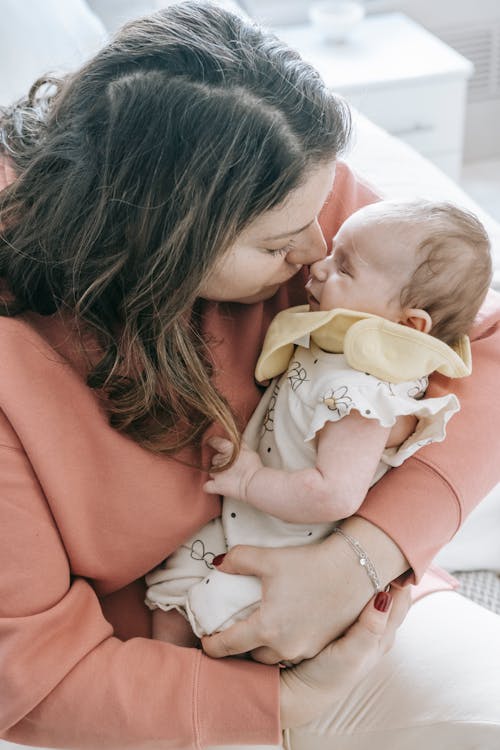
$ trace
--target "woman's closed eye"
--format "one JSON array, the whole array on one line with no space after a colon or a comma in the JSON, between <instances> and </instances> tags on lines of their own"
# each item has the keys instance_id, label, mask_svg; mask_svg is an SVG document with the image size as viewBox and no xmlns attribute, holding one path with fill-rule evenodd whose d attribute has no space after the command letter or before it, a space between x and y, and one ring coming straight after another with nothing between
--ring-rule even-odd
<instances>
[{"instance_id":1,"label":"woman's closed eye","mask_svg":"<svg viewBox=\"0 0 500 750\"><path fill-rule=\"evenodd\" d=\"M274 249L269 248L265 248L267 252L271 254L273 256L285 256L294 246L294 242L292 241L280 248Z\"/></svg>"}]
</instances>

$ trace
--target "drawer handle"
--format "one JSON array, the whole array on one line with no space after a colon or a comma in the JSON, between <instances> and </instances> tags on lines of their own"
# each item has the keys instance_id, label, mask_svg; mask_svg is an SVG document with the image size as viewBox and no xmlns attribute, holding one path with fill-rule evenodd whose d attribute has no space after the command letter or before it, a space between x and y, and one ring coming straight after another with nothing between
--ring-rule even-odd
<instances>
[{"instance_id":1,"label":"drawer handle","mask_svg":"<svg viewBox=\"0 0 500 750\"><path fill-rule=\"evenodd\" d=\"M410 127L399 130L390 130L390 133L394 136L403 138L410 135L427 132L431 132L435 129L433 125L429 124L416 123L416 124Z\"/></svg>"}]
</instances>

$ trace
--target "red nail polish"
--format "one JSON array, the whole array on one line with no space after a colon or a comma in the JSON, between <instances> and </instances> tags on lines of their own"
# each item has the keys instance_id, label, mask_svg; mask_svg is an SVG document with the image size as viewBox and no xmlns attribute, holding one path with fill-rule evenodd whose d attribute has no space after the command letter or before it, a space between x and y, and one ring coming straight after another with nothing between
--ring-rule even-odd
<instances>
[{"instance_id":1,"label":"red nail polish","mask_svg":"<svg viewBox=\"0 0 500 750\"><path fill-rule=\"evenodd\" d=\"M225 553L221 554L220 554L214 557L213 562L212 560L213 565L217 567L222 564L223 561L225 556Z\"/></svg>"},{"instance_id":2,"label":"red nail polish","mask_svg":"<svg viewBox=\"0 0 500 750\"><path fill-rule=\"evenodd\" d=\"M375 608L379 611L384 613L388 610L392 600L392 595L387 592L379 592L375 598L374 603Z\"/></svg>"}]
</instances>

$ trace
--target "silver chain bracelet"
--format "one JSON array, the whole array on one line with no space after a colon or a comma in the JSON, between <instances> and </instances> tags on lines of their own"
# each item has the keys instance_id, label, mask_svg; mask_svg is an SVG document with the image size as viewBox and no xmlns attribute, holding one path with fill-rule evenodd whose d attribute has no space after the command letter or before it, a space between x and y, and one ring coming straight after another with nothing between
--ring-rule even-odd
<instances>
[{"instance_id":1,"label":"silver chain bracelet","mask_svg":"<svg viewBox=\"0 0 500 750\"><path fill-rule=\"evenodd\" d=\"M345 532L341 528L337 527L332 532L341 535L357 555L359 563L365 570L373 586L375 593L381 592L382 588L377 572L373 563L358 541Z\"/></svg>"}]
</instances>

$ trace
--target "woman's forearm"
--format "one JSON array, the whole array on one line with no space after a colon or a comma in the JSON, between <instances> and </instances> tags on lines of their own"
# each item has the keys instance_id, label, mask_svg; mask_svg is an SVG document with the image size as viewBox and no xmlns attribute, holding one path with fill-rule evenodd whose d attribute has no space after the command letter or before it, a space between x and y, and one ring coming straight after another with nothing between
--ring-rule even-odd
<instances>
[{"instance_id":1,"label":"woman's forearm","mask_svg":"<svg viewBox=\"0 0 500 750\"><path fill-rule=\"evenodd\" d=\"M363 607L374 593L374 586L364 566L360 564L358 557L343 537L337 534L333 534L322 543L325 569L334 581L341 577L342 581L338 595L335 617L338 635L354 621ZM388 535L374 524L358 516L353 516L342 522L342 530L357 540L370 559L374 566L382 588L409 570L410 566L402 551Z\"/></svg>"},{"instance_id":2,"label":"woman's forearm","mask_svg":"<svg viewBox=\"0 0 500 750\"><path fill-rule=\"evenodd\" d=\"M359 516L353 516L342 522L342 529L356 539L369 556L375 567L382 585L384 586L410 569L410 564L397 544L381 528Z\"/></svg>"}]
</instances>

